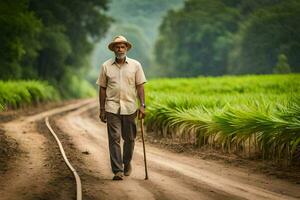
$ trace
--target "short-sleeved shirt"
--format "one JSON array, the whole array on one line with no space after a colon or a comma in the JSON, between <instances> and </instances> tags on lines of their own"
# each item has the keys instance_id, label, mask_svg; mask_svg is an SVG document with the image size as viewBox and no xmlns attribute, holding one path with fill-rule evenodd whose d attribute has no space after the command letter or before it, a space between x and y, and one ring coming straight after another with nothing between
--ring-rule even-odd
<instances>
[{"instance_id":1,"label":"short-sleeved shirt","mask_svg":"<svg viewBox=\"0 0 300 200\"><path fill-rule=\"evenodd\" d=\"M137 109L137 93L136 86L142 84L146 83L146 80L141 64L137 61L133 59L126 57L125 63L121 65L117 64L114 58L108 60L103 63L100 72L98 79L96 83L101 87L106 88L106 94L105 111L116 114L127 115L133 114Z\"/></svg>"}]
</instances>

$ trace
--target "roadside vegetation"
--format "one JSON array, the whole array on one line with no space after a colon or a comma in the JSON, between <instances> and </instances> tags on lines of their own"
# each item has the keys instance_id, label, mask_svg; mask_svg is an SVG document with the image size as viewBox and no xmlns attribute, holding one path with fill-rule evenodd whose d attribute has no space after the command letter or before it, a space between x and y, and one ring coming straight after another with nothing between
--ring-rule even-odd
<instances>
[{"instance_id":1,"label":"roadside vegetation","mask_svg":"<svg viewBox=\"0 0 300 200\"><path fill-rule=\"evenodd\" d=\"M12 108L12 109L21 108L30 105L34 105L42 102L53 101L59 100L60 98L59 92L47 83L48 82L35 81L0 81L0 111Z\"/></svg>"},{"instance_id":2,"label":"roadside vegetation","mask_svg":"<svg viewBox=\"0 0 300 200\"><path fill-rule=\"evenodd\" d=\"M239 153L249 156L258 156L264 159L275 160L273 161L288 164L299 163L300 157L300 100L299 96L300 84L300 74L290 74L288 75L263 75L241 76L208 77L167 79L160 79L149 81L146 87L148 92L149 107L146 121L148 129L156 132L158 136L178 139L183 143L190 143L199 147L208 146L212 148L220 149L225 152Z\"/></svg>"}]
</instances>

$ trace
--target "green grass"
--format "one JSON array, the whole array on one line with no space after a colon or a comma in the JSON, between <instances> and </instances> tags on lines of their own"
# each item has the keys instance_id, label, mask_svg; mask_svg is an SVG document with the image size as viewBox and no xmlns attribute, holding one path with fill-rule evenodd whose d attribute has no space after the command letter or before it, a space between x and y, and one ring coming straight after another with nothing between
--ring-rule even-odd
<instances>
[{"instance_id":1,"label":"green grass","mask_svg":"<svg viewBox=\"0 0 300 200\"><path fill-rule=\"evenodd\" d=\"M278 161L284 161L290 163L297 157L300 141L300 100L299 96L300 84L300 74L286 75L232 76L219 77L215 78L211 77L203 77L188 79L164 79L152 80L146 85L147 97L149 107L146 120L147 127L155 131L165 137L176 137L193 143L199 146L208 145L213 148L219 148L226 152L243 152L249 155L260 154L263 158Z\"/></svg>"},{"instance_id":2,"label":"green grass","mask_svg":"<svg viewBox=\"0 0 300 200\"><path fill-rule=\"evenodd\" d=\"M273 75L239 76L241 77L233 76L211 77L187 78L163 79L152 80L148 84L146 88L152 92L175 93L200 94L232 94L255 93L259 93L278 94L287 92L286 87L289 92L295 92L300 91L299 74L291 74L289 75Z\"/></svg>"},{"instance_id":3,"label":"green grass","mask_svg":"<svg viewBox=\"0 0 300 200\"><path fill-rule=\"evenodd\" d=\"M0 81L0 110L3 110L11 108L15 109L19 108L33 104L37 104L41 102L54 101L60 99L59 93L51 86L47 82L35 81Z\"/></svg>"}]
</instances>

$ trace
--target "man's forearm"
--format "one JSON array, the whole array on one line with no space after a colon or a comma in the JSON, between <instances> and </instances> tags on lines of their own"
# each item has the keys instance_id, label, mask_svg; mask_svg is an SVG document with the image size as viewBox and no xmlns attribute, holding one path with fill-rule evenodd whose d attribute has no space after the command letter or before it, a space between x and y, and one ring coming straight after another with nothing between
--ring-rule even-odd
<instances>
[{"instance_id":1,"label":"man's forearm","mask_svg":"<svg viewBox=\"0 0 300 200\"><path fill-rule=\"evenodd\" d=\"M104 110L105 108L106 94L106 88L102 87L100 87L99 92L99 98L100 110Z\"/></svg>"},{"instance_id":2,"label":"man's forearm","mask_svg":"<svg viewBox=\"0 0 300 200\"><path fill-rule=\"evenodd\" d=\"M138 85L137 88L138 97L141 105L144 104L145 104L145 98L144 85L142 84L140 85Z\"/></svg>"}]
</instances>

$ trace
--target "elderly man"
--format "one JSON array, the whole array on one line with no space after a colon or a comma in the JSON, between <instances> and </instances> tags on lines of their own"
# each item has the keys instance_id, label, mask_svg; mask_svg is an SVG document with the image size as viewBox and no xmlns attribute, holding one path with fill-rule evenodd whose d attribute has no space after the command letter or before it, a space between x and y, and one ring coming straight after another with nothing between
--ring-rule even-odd
<instances>
[{"instance_id":1,"label":"elderly man","mask_svg":"<svg viewBox=\"0 0 300 200\"><path fill-rule=\"evenodd\" d=\"M123 180L123 174L128 177L131 173L132 169L131 161L132 159L137 129L135 121L136 115L140 118L144 118L145 112L144 84L146 80L141 64L137 61L126 56L126 53L133 47L124 36L117 36L108 46L109 49L114 52L115 57L106 61L102 65L100 74L96 83L100 86L99 92L100 114L100 118L102 122L107 123L108 136L109 140L109 148L112 171L114 174L113 180ZM123 157L122 155L120 145L121 135L123 139ZM138 109L137 98L139 101L139 107Z\"/></svg>"}]
</instances>

